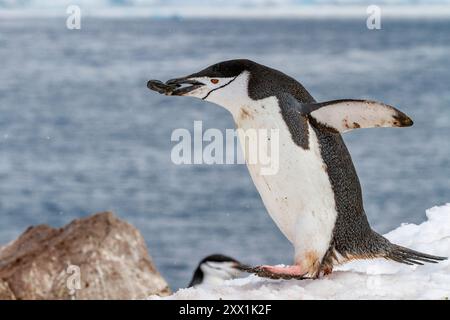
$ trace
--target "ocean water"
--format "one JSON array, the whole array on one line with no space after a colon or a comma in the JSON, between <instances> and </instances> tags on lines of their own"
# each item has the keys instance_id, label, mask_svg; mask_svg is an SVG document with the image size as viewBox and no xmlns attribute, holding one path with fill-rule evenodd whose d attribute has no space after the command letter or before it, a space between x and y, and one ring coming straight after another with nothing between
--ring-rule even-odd
<instances>
[{"instance_id":1,"label":"ocean water","mask_svg":"<svg viewBox=\"0 0 450 320\"><path fill-rule=\"evenodd\" d=\"M248 58L284 71L301 81L318 101L345 98L371 98L396 106L415 120L413 128L357 130L344 135L362 183L366 211L373 228L380 232L386 232L406 222L419 223L425 220L425 208L450 202L450 20L383 20L383 30L367 30L364 20L203 20L126 18L122 19L85 18L81 30L66 30L64 18L35 19L2 19L0 25L0 244L11 241L30 225L43 223L58 226L95 212L111 210L140 229L157 266L173 288L184 287L189 281L193 270L201 258L212 253L224 253L251 264L292 262L293 250L268 216L244 165L174 165L170 159L172 131L178 128L193 130L194 120L203 120L203 128L234 128L232 118L223 108L192 99L164 97L146 89L147 79L166 79L188 74L221 60L236 58Z\"/></svg>"}]
</instances>

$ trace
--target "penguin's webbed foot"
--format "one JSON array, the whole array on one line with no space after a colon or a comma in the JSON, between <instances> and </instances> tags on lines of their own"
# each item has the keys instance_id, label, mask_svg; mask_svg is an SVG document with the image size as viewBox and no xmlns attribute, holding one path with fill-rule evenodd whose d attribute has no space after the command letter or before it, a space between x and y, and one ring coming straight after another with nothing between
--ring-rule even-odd
<instances>
[{"instance_id":1,"label":"penguin's webbed foot","mask_svg":"<svg viewBox=\"0 0 450 320\"><path fill-rule=\"evenodd\" d=\"M274 266L264 265L262 266L252 267L248 267L242 270L247 272L256 274L257 276L262 277L273 279L283 279L287 280L292 279L302 280L307 279L312 279L306 276L307 273L303 272L300 268L301 267L296 265L290 266Z\"/></svg>"}]
</instances>

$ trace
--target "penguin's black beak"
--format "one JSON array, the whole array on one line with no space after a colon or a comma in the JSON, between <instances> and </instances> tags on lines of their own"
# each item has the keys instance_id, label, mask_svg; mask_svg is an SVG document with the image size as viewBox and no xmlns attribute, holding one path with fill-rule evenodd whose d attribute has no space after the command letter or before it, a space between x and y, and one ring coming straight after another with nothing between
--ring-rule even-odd
<instances>
[{"instance_id":1,"label":"penguin's black beak","mask_svg":"<svg viewBox=\"0 0 450 320\"><path fill-rule=\"evenodd\" d=\"M172 79L167 81L166 84L170 86L176 86L176 88L172 93L172 95L176 95L181 96L187 93L203 86L204 84L198 81L187 78L189 77L184 77L182 78Z\"/></svg>"},{"instance_id":2,"label":"penguin's black beak","mask_svg":"<svg viewBox=\"0 0 450 320\"><path fill-rule=\"evenodd\" d=\"M239 263L240 262L236 262L233 266L233 268L237 270L242 272L246 272L251 269L252 269L252 267L248 265Z\"/></svg>"},{"instance_id":3,"label":"penguin's black beak","mask_svg":"<svg viewBox=\"0 0 450 320\"><path fill-rule=\"evenodd\" d=\"M189 79L189 77L178 78L169 80L165 83L158 80L148 80L147 87L151 90L156 91L162 94L171 95L181 96L187 94L187 93L203 86L204 84L200 82L195 80Z\"/></svg>"}]
</instances>

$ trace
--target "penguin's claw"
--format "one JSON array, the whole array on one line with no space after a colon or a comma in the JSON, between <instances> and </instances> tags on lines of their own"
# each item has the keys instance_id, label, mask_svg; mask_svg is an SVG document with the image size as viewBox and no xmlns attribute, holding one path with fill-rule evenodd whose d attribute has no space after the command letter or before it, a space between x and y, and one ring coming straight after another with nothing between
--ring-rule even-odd
<instances>
[{"instance_id":1,"label":"penguin's claw","mask_svg":"<svg viewBox=\"0 0 450 320\"><path fill-rule=\"evenodd\" d=\"M311 278L305 277L306 273L302 272L299 266L293 265L295 266L288 266L284 267L276 266L263 265L263 266L252 267L248 267L243 270L247 272L256 274L257 276L262 277L273 279L286 279L284 280L295 279L300 280L309 279Z\"/></svg>"}]
</instances>

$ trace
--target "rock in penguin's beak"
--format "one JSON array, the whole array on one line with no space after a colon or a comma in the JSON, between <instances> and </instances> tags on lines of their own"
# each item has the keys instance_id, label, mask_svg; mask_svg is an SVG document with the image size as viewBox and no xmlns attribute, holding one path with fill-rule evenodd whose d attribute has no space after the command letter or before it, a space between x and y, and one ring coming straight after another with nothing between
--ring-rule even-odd
<instances>
[{"instance_id":1,"label":"rock in penguin's beak","mask_svg":"<svg viewBox=\"0 0 450 320\"><path fill-rule=\"evenodd\" d=\"M147 87L151 90L156 91L162 94L171 95L182 96L194 90L203 86L204 84L198 81L190 79L187 77L178 78L169 80L165 83L158 80L148 80Z\"/></svg>"}]
</instances>

